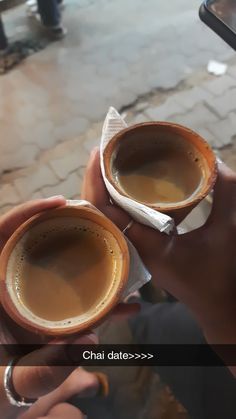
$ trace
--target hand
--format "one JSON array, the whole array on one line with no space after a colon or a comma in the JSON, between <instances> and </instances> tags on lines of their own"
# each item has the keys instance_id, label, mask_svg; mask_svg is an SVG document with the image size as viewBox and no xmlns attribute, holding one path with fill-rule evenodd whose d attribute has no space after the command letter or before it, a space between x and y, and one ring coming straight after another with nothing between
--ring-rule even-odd
<instances>
[{"instance_id":1,"label":"hand","mask_svg":"<svg viewBox=\"0 0 236 419\"><path fill-rule=\"evenodd\" d=\"M98 393L100 385L96 375L80 368L77 368L59 387L50 393L38 399L38 400L29 410L18 417L18 419L35 419L41 418L48 419L53 418L64 419L73 418L77 419L83 418L82 412L65 402L76 395L80 397L93 397Z\"/></svg>"},{"instance_id":2,"label":"hand","mask_svg":"<svg viewBox=\"0 0 236 419\"><path fill-rule=\"evenodd\" d=\"M58 350L55 349L56 345L52 346L54 351L50 350L50 345L37 351L31 353L20 359L18 365L14 368L13 379L15 389L19 395L30 398L37 398L52 391L60 385L71 374L75 367L49 367L53 360L55 365L57 361L69 360L65 344L63 347L58 345ZM0 217L0 253L5 244L17 227L31 217L41 211L65 205L67 201L62 197L54 197L52 198L32 201L19 206ZM41 336L35 335L19 327L6 313L0 306L0 344L25 343L42 343L46 340ZM1 414L4 418L13 417L18 413L20 409L10 406L6 397L3 387L3 376L5 367L0 367L0 396ZM84 336L69 338L59 343L79 343L83 344L96 343L97 339L94 334L84 335ZM25 367L28 361L29 365L38 365L35 367ZM6 356L1 349L1 357Z\"/></svg>"},{"instance_id":3,"label":"hand","mask_svg":"<svg viewBox=\"0 0 236 419\"><path fill-rule=\"evenodd\" d=\"M81 419L85 418L81 411L77 408L67 403L58 403L58 404L52 407L49 411L36 416L29 416L30 419L77 419ZM19 419L24 419L24 416L20 416Z\"/></svg>"},{"instance_id":4,"label":"hand","mask_svg":"<svg viewBox=\"0 0 236 419\"><path fill-rule=\"evenodd\" d=\"M170 236L135 222L127 232L127 236L132 241L150 272L156 285L166 290L188 306L193 312L204 332L206 337L210 343L236 343L236 254L236 174L224 165L220 163L218 179L214 192L214 201L210 217L204 226L196 230L180 236L175 233ZM99 153L96 148L91 157L87 168L82 191L82 196L93 204L113 221L122 231L130 220L130 216L117 206L110 203L109 196L104 185L100 169Z\"/></svg>"}]
</instances>

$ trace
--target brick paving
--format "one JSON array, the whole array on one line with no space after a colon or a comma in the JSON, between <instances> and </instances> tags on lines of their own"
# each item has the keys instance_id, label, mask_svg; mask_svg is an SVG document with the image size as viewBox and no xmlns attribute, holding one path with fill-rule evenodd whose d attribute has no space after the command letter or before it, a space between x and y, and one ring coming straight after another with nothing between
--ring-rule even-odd
<instances>
[{"instance_id":1,"label":"brick paving","mask_svg":"<svg viewBox=\"0 0 236 419\"><path fill-rule=\"evenodd\" d=\"M30 57L13 71L0 78L0 102L1 136L8 139L0 143L0 173L31 166L40 159L43 152L52 149L60 143L76 137L83 137L92 126L103 119L109 106L112 105L120 109L131 106L152 93L175 89L185 84L186 79L200 70L206 70L209 59L217 59L221 61L232 61L235 53L210 30L201 23L198 17L199 0L176 0L169 2L149 0L147 4L141 0L120 1L110 0L67 0L63 19L69 31L66 39L59 43L53 43L44 50ZM2 16L10 39L28 36L40 36L39 28L27 20L24 5ZM200 100L213 93L197 86L193 95L180 98L178 110L173 103L164 105L172 112L182 115L181 107L188 108L191 103L196 104L196 96ZM211 105L223 115L234 106L228 102L227 90L234 81L232 68L222 88L227 103L225 107L217 101ZM149 118L155 118L155 107L150 107ZM165 118L165 108L157 111L161 118ZM212 89L217 91L213 84Z\"/></svg>"},{"instance_id":2,"label":"brick paving","mask_svg":"<svg viewBox=\"0 0 236 419\"><path fill-rule=\"evenodd\" d=\"M136 123L148 120L165 120L183 124L195 130L203 136L213 148L219 150L222 155L231 166L235 167L231 154L227 152L227 147L233 147L236 134L236 66L230 66L227 74L218 78L212 76L207 80L203 79L200 85L180 91L168 92L164 98L160 101L158 92L145 100L141 99L133 106L129 107L126 111L128 123ZM72 138L48 150L44 151L34 163L21 170L11 171L2 175L2 182L0 188L1 208L2 212L14 205L27 199L38 197L47 197L51 195L62 193L69 198L79 197L84 168L88 159L89 153L94 146L99 144L102 125L102 121L98 123L91 123L86 133L76 135L73 133ZM20 157L25 151L23 147L16 156ZM7 166L7 155L5 162Z\"/></svg>"},{"instance_id":3,"label":"brick paving","mask_svg":"<svg viewBox=\"0 0 236 419\"><path fill-rule=\"evenodd\" d=\"M0 106L1 128L0 158L0 211L4 212L12 206L27 199L63 192L68 198L79 196L84 167L91 149L99 143L102 121L110 104L126 111L128 123L133 123L148 120L168 120L184 124L196 130L206 138L213 147L221 149L230 145L236 133L235 113L236 109L236 69L234 52L200 22L197 15L198 1L189 2L185 0L178 2L169 3L149 0L148 7L140 0L131 0L128 7L125 0L118 3L112 0L81 1L78 8L74 0L68 0L64 20L69 29L68 37L62 42L54 44L28 59L12 72L0 78ZM30 31L23 6L3 16L8 35L14 38L18 33L26 34ZM229 63L227 74L219 78L206 74L207 61L212 57ZM139 21L139 32L135 30ZM191 29L191 37L187 36Z\"/></svg>"}]
</instances>

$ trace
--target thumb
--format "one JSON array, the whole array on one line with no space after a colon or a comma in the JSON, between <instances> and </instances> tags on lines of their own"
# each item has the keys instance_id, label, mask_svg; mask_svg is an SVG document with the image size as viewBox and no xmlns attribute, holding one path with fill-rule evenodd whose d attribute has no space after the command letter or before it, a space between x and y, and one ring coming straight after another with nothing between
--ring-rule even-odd
<instances>
[{"instance_id":1,"label":"thumb","mask_svg":"<svg viewBox=\"0 0 236 419\"><path fill-rule=\"evenodd\" d=\"M12 209L5 214L0 217L0 250L1 250L9 238L18 227L30 218L40 212L62 206L66 205L66 199L62 196L56 196L46 199L39 199L27 202L23 204L17 206Z\"/></svg>"},{"instance_id":2,"label":"thumb","mask_svg":"<svg viewBox=\"0 0 236 419\"><path fill-rule=\"evenodd\" d=\"M81 358L80 350L76 354L76 350L71 351L70 348L72 344L83 345L94 344L98 343L96 335L92 334L84 335L73 340L68 340L57 342L50 342L53 344L48 344L38 350L36 350L21 358L13 370L13 387L20 396L28 398L38 398L54 390L71 374L73 370L77 368L76 361L76 357L78 357L78 364Z\"/></svg>"},{"instance_id":3,"label":"thumb","mask_svg":"<svg viewBox=\"0 0 236 419\"><path fill-rule=\"evenodd\" d=\"M207 225L217 222L218 227L222 223L225 225L230 224L235 213L236 205L236 173L234 172L228 167L223 163L219 163L218 168L218 176L216 184L214 189L213 202L212 210L207 222Z\"/></svg>"},{"instance_id":4,"label":"thumb","mask_svg":"<svg viewBox=\"0 0 236 419\"><path fill-rule=\"evenodd\" d=\"M71 405L67 403L60 403L52 408L48 413L47 416L43 416L38 418L39 419L82 419L85 417L84 416L80 410L74 406Z\"/></svg>"}]
</instances>

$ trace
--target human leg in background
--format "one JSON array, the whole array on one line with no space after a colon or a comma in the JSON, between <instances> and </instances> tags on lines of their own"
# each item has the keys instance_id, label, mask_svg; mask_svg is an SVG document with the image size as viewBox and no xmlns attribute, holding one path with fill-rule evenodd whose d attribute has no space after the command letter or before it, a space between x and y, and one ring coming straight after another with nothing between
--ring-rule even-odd
<instances>
[{"instance_id":1,"label":"human leg in background","mask_svg":"<svg viewBox=\"0 0 236 419\"><path fill-rule=\"evenodd\" d=\"M165 383L168 384L176 398L182 403L189 413L191 419L210 419L208 418L221 419L224 417L228 419L234 419L236 410L236 381L229 371L226 367L186 366L163 366L161 367L155 366L154 369ZM188 309L182 303L159 303L154 305L144 302L144 306L139 315L129 321L131 326L132 332L137 343L158 344L204 344L206 343L203 335Z\"/></svg>"},{"instance_id":2,"label":"human leg in background","mask_svg":"<svg viewBox=\"0 0 236 419\"><path fill-rule=\"evenodd\" d=\"M60 6L61 2L57 0L37 0L38 6L38 11L40 15L43 25L50 30L51 34L58 38L61 38L66 35L67 31L66 30L63 26L61 22L61 17Z\"/></svg>"},{"instance_id":3,"label":"human leg in background","mask_svg":"<svg viewBox=\"0 0 236 419\"><path fill-rule=\"evenodd\" d=\"M3 52L7 49L8 45L8 43L6 35L4 29L3 23L0 15L0 53Z\"/></svg>"}]
</instances>

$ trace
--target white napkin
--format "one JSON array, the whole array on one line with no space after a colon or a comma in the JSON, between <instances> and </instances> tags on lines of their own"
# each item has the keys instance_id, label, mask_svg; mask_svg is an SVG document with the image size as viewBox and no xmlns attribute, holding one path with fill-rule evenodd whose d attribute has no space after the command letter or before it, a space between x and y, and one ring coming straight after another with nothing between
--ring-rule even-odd
<instances>
[{"instance_id":1,"label":"white napkin","mask_svg":"<svg viewBox=\"0 0 236 419\"><path fill-rule=\"evenodd\" d=\"M127 297L131 293L137 290L151 279L151 275L145 267L140 258L135 248L125 235L128 246L130 255L130 265L129 276L127 284L122 297L123 298ZM83 200L67 200L67 204L71 206L77 206L81 205L96 209L92 204L87 201ZM99 210L96 211L100 212Z\"/></svg>"},{"instance_id":2,"label":"white napkin","mask_svg":"<svg viewBox=\"0 0 236 419\"><path fill-rule=\"evenodd\" d=\"M148 207L129 198L125 197L118 193L105 176L104 161L103 153L107 145L114 135L121 130L127 127L125 122L117 111L112 107L110 108L104 122L101 141L100 148L101 169L104 181L108 191L115 202L127 212L132 216L132 218L141 223L159 230L161 232L170 233L174 227L174 220L170 217L164 214L154 210Z\"/></svg>"}]
</instances>

